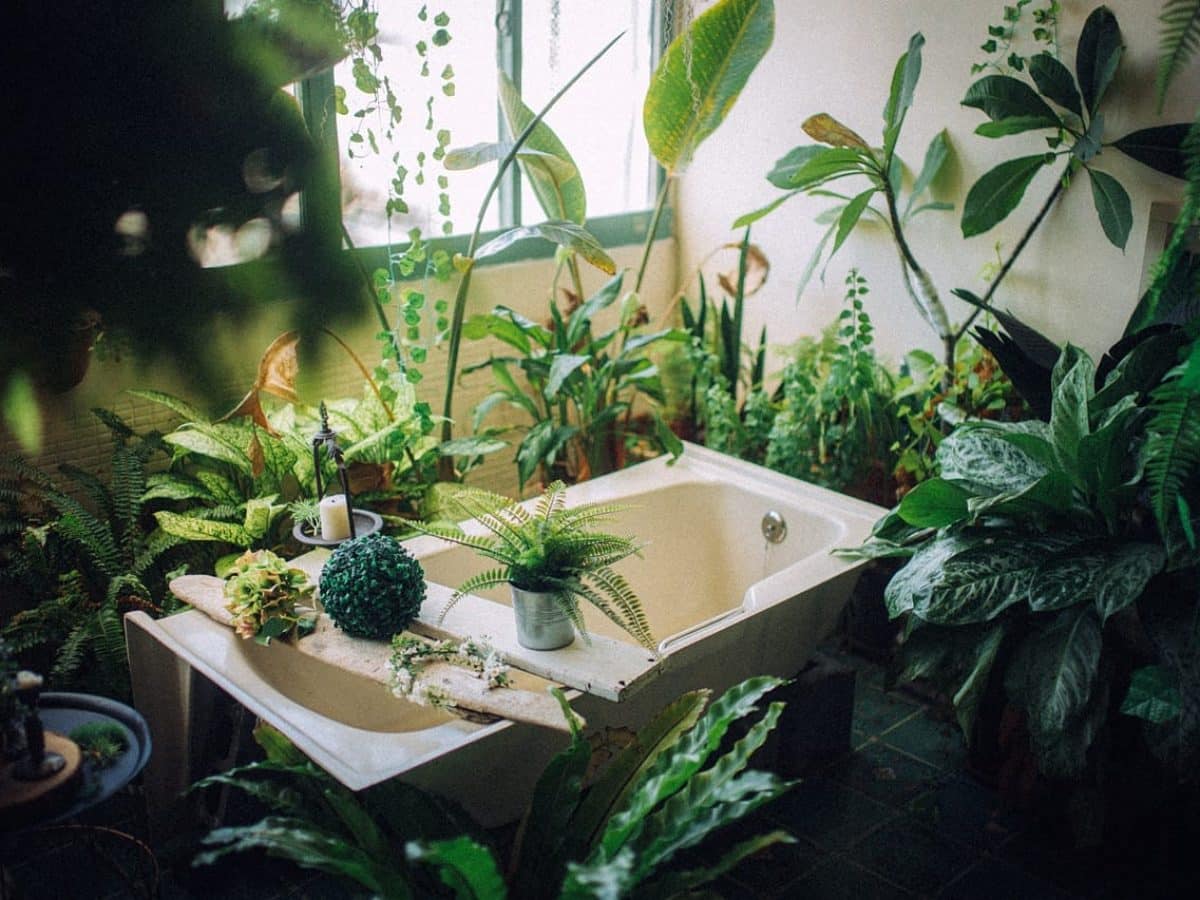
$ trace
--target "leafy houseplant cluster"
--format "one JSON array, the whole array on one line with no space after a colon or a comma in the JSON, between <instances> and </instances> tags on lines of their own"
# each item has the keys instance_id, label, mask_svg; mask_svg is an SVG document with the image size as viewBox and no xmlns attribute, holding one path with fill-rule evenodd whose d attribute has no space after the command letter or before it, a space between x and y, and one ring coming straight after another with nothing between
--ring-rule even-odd
<instances>
[{"instance_id":1,"label":"leafy houseplant cluster","mask_svg":"<svg viewBox=\"0 0 1200 900\"><path fill-rule=\"evenodd\" d=\"M688 692L663 710L594 778L587 777L593 749L564 704L573 731L571 745L550 762L536 785L505 875L488 837L453 805L394 779L354 795L317 768L268 725L255 731L268 760L203 780L199 786L233 786L265 804L273 813L253 824L216 829L205 840L211 848L197 857L197 864L211 864L239 851L262 850L307 868L332 873L385 898L452 896L484 900L634 896L687 897L761 849L793 839L779 831L750 836L719 851L708 838L786 791L792 784L748 766L751 755L765 743L784 707L773 701L737 742L724 742L733 724L753 717L763 696L781 682L766 677L746 680L710 703L708 691ZM713 853L688 865L684 850L712 848Z\"/></svg>"},{"instance_id":2,"label":"leafy houseplant cluster","mask_svg":"<svg viewBox=\"0 0 1200 900\"><path fill-rule=\"evenodd\" d=\"M562 617L583 635L588 636L579 602L587 601L649 650L656 647L642 604L624 577L610 567L639 552L640 544L632 538L595 531L596 525L612 518L622 507L610 504L588 504L567 508L564 483L552 483L539 498L533 511L504 497L473 489L457 493L451 503L486 527L487 535L465 534L460 528L433 524L416 524L417 530L469 548L500 565L469 578L455 591L442 616L466 593L506 584L514 588L514 605L519 605L516 591L548 595ZM521 615L518 611L519 635Z\"/></svg>"}]
</instances>

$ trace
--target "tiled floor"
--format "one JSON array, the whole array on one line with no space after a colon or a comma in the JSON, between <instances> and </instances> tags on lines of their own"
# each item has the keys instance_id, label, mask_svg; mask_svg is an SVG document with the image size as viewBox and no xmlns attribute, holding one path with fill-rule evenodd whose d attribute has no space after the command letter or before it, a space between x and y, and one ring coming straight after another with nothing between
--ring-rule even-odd
<instances>
[{"instance_id":1,"label":"tiled floor","mask_svg":"<svg viewBox=\"0 0 1200 900\"><path fill-rule=\"evenodd\" d=\"M728 900L783 898L894 898L931 897L968 900L1062 898L1193 897L1197 882L1168 864L1104 857L1063 846L1019 815L1004 812L995 793L964 773L965 751L956 726L941 720L915 696L883 690L882 668L861 657L843 656L832 646L826 650L858 671L851 751L809 773L795 789L742 824L726 838L782 827L796 836L795 844L774 846L741 865L716 885ZM94 831L88 846L77 832L53 832L32 837L5 852L21 897L34 898L149 896L132 890L112 868L111 862L133 872L135 889L153 884L153 862L141 847L110 832ZM249 854L203 870L189 867L194 847L158 848L159 895L167 900L301 898L344 898L358 895L334 879ZM137 800L124 796L100 809L85 823L139 834Z\"/></svg>"}]
</instances>

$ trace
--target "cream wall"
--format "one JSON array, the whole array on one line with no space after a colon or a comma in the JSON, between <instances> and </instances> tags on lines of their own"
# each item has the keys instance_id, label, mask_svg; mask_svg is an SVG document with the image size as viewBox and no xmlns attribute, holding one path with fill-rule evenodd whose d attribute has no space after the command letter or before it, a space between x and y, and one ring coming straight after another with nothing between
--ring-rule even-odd
<instances>
[{"instance_id":1,"label":"cream wall","mask_svg":"<svg viewBox=\"0 0 1200 900\"><path fill-rule=\"evenodd\" d=\"M687 275L714 246L737 237L729 226L739 214L759 207L780 195L764 178L774 162L792 148L809 141L799 126L808 115L826 111L876 144L881 140L882 112L894 64L916 30L925 35L922 75L898 150L909 165L919 169L928 142L941 127L948 127L957 160L937 187L938 198L955 202L954 213L929 213L917 218L908 233L917 258L931 272L943 296L956 286L982 292L981 269L994 258L996 241L1011 249L1054 184L1049 170L1040 174L1011 218L986 235L964 240L959 229L962 199L979 175L1005 159L1046 149L1040 137L1017 136L993 141L972 134L983 113L959 106L989 24L1001 20L1002 0L842 0L834 5L801 0L776 0L776 40L721 129L702 146L691 168L680 178L676 221L681 273ZM1058 341L1070 340L1094 353L1108 347L1119 334L1138 297L1151 201L1178 200L1180 184L1108 149L1099 164L1123 183L1133 199L1133 229L1124 255L1108 243L1099 227L1085 175L1049 216L1000 291L998 301ZM801 271L825 228L812 221L828 202L798 196L753 228L753 240L764 248L773 265L768 285L748 305L748 336L767 323L772 344L818 332L837 313L846 269L856 265L872 282L867 308L876 321L878 346L894 361L914 345L935 349L938 344L903 293L895 251L880 227L855 232L829 267L824 285L814 279L797 305L795 294ZM1192 119L1200 102L1200 66L1182 72L1162 118L1152 112L1161 0L1110 0L1127 48L1119 76L1105 105L1109 139L1140 127ZM1061 33L1065 60L1072 69L1079 30L1096 3L1064 0ZM950 297L952 319L962 319L965 307ZM838 185L855 194L849 179Z\"/></svg>"},{"instance_id":2,"label":"cream wall","mask_svg":"<svg viewBox=\"0 0 1200 900\"><path fill-rule=\"evenodd\" d=\"M94 359L81 386L64 395L41 397L45 425L42 451L31 460L51 471L65 461L93 472L107 472L111 445L108 432L88 411L95 406L112 409L139 431L170 428L179 420L161 407L128 395L126 388L148 388L181 395L216 416L233 407L254 380L259 356L273 338L288 327L287 304L268 309L254 321L234 328L218 319L206 333L195 336L223 361L226 375L214 395L199 394L181 383L169 364L145 367L128 358L116 362ZM467 315L504 304L539 322L548 319L548 299L555 266L552 260L544 259L480 268L473 276ZM361 395L364 382L348 356L327 340L315 372L301 381L300 392L306 402ZM641 295L654 316L661 313L676 281L674 240L660 240L655 246ZM472 476L472 481L508 493L516 493L515 448L488 456L488 462ZM456 437L470 433L470 409L491 390L488 372L481 372L466 379L455 398ZM337 332L370 367L378 361L377 320L366 310L356 325ZM440 414L445 382L445 347L430 354L417 395ZM459 366L487 359L489 352L503 352L504 345L490 340L463 342ZM609 248L617 266L634 270L640 260L641 246ZM580 268L586 294L594 291L609 277L585 264ZM438 296L453 300L455 282L427 286L430 302ZM14 440L0 429L0 454L7 456L20 452ZM626 274L626 288L632 288L633 272ZM488 423L501 421L495 413Z\"/></svg>"}]
</instances>

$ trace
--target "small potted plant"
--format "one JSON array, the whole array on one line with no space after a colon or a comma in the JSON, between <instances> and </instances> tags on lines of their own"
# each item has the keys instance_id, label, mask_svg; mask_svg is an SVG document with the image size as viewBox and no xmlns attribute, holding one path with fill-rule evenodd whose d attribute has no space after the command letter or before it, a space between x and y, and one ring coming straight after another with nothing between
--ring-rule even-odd
<instances>
[{"instance_id":1,"label":"small potted plant","mask_svg":"<svg viewBox=\"0 0 1200 900\"><path fill-rule=\"evenodd\" d=\"M617 562L640 552L641 545L632 538L594 531L594 527L622 509L613 504L587 504L567 509L563 482L554 482L543 493L532 512L504 497L475 489L463 490L450 501L470 517L477 519L491 534L470 536L459 528L413 523L417 530L472 549L502 565L470 577L454 593L442 614L442 618L464 594L507 583L511 588L519 644L530 649L548 650L570 645L577 631L588 640L579 601L587 600L641 644L654 651L656 645L641 603L627 581L611 568Z\"/></svg>"},{"instance_id":2,"label":"small potted plant","mask_svg":"<svg viewBox=\"0 0 1200 900\"><path fill-rule=\"evenodd\" d=\"M224 588L226 608L233 617L235 630L242 638L252 638L264 645L297 629L302 635L312 630L316 620L316 611L313 605L314 586L303 571L290 565L270 550L246 551L235 561Z\"/></svg>"}]
</instances>

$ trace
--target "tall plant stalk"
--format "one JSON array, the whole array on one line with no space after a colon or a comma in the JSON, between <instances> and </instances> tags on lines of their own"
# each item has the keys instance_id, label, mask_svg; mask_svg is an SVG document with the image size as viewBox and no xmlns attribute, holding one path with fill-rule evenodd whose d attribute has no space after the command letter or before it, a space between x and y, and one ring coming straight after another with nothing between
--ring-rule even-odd
<instances>
[{"instance_id":1,"label":"tall plant stalk","mask_svg":"<svg viewBox=\"0 0 1200 900\"><path fill-rule=\"evenodd\" d=\"M458 362L466 304L473 270L473 257L477 249L486 211L503 177L516 158L518 153L536 127L559 100L624 34L623 32L612 39L563 85L537 113L516 138L511 147L502 159L481 203L465 255L466 259L455 296L448 348L446 384L443 404L442 441L448 442L453 436L453 396L456 385ZM443 457L439 464L439 477L449 480L454 478L453 461L452 457Z\"/></svg>"}]
</instances>

